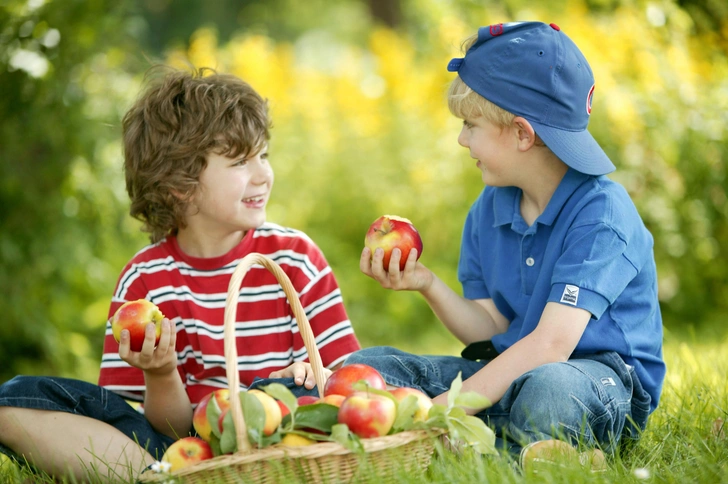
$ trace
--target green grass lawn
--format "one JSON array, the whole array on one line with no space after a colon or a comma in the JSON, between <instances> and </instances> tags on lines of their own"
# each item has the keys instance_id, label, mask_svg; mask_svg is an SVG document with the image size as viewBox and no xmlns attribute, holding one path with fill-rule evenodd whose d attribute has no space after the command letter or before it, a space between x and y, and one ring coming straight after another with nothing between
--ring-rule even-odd
<instances>
[{"instance_id":1,"label":"green grass lawn","mask_svg":"<svg viewBox=\"0 0 728 484\"><path fill-rule=\"evenodd\" d=\"M722 429L721 422L728 419L728 386L725 379L728 374L728 337L719 336L697 338L679 337L667 333L665 344L665 358L669 367L660 406L651 417L646 431L637 445L631 451L610 458L608 471L596 474L589 473L576 464L567 464L547 470L541 470L536 474L521 471L506 458L483 457L466 452L458 455L447 453L436 455L430 468L425 472L404 474L391 478L375 475L364 475L356 482L370 482L380 484L387 481L411 483L511 483L534 482L569 483L594 482L707 483L728 483L728 428ZM5 460L0 463L0 482L21 482L29 475ZM36 477L31 482L53 482Z\"/></svg>"}]
</instances>

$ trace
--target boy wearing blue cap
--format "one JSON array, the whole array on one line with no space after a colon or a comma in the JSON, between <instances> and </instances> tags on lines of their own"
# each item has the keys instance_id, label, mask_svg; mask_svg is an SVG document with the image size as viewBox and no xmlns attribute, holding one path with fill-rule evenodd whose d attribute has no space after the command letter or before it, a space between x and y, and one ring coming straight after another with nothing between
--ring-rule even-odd
<instances>
[{"instance_id":1,"label":"boy wearing blue cap","mask_svg":"<svg viewBox=\"0 0 728 484\"><path fill-rule=\"evenodd\" d=\"M486 186L469 211L464 227L458 271L463 297L448 287L410 252L404 271L399 272L399 251L393 253L388 272L383 269L381 248L373 254L365 247L360 261L361 271L389 289L419 291L445 326L467 346L460 357L411 355L389 347L368 348L351 355L345 363L367 363L380 371L389 385L416 387L443 404L452 381L462 372L463 390L480 392L494 404L488 408L472 409L496 430L500 445L520 454L522 464L555 451L576 454L575 446L600 447L611 452L620 441L637 438L658 403L665 372L662 356L662 330L652 238L624 187L604 176L616 168L587 130L595 84L590 66L576 45L556 26L533 21L485 26L466 45L465 57L451 60L447 69L458 74L448 93L450 111L464 122L457 142L470 150ZM603 461L599 450L590 453Z\"/></svg>"}]
</instances>

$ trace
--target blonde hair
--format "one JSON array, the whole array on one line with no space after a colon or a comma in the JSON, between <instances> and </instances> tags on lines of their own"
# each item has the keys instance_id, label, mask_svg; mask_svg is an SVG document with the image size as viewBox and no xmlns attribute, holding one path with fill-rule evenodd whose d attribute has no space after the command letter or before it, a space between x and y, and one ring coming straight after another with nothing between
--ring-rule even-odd
<instances>
[{"instance_id":1,"label":"blonde hair","mask_svg":"<svg viewBox=\"0 0 728 484\"><path fill-rule=\"evenodd\" d=\"M450 85L447 96L448 100L448 106L452 114L461 119L482 117L496 125L503 128L510 125L513 120L516 116L512 113L501 108L486 99L466 85L458 75ZM477 40L478 36L476 34L463 41L461 49L464 54Z\"/></svg>"}]
</instances>

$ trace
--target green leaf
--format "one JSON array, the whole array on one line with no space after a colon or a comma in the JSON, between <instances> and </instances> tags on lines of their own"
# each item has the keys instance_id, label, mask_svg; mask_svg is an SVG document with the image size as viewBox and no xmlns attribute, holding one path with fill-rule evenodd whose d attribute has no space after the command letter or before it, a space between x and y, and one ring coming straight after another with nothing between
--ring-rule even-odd
<instances>
[{"instance_id":1,"label":"green leaf","mask_svg":"<svg viewBox=\"0 0 728 484\"><path fill-rule=\"evenodd\" d=\"M464 408L460 407L453 407L448 409L446 415L448 419L463 419L467 414Z\"/></svg>"},{"instance_id":2,"label":"green leaf","mask_svg":"<svg viewBox=\"0 0 728 484\"><path fill-rule=\"evenodd\" d=\"M211 427L212 436L213 435L220 439L221 435L219 428L219 418L222 412L220 408L214 395L210 399L207 406L206 415L208 422Z\"/></svg>"},{"instance_id":3,"label":"green leaf","mask_svg":"<svg viewBox=\"0 0 728 484\"><path fill-rule=\"evenodd\" d=\"M262 444L263 432L266 417L264 407L257 397L247 392L241 391L240 398L245 422L247 427L249 442L260 447Z\"/></svg>"},{"instance_id":4,"label":"green leaf","mask_svg":"<svg viewBox=\"0 0 728 484\"><path fill-rule=\"evenodd\" d=\"M446 406L441 404L433 404L428 413L428 420L435 419L443 418L444 419L446 415L448 410Z\"/></svg>"},{"instance_id":5,"label":"green leaf","mask_svg":"<svg viewBox=\"0 0 728 484\"><path fill-rule=\"evenodd\" d=\"M220 452L223 454L233 454L237 449L237 444L236 433L232 415L232 411L227 411L223 418L223 430L219 442Z\"/></svg>"},{"instance_id":6,"label":"green leaf","mask_svg":"<svg viewBox=\"0 0 728 484\"><path fill-rule=\"evenodd\" d=\"M486 426L484 422L478 418L473 416L467 416L461 420L459 419L451 419L449 423L451 438L462 441L467 445L480 454L498 454L495 445L495 435L492 429Z\"/></svg>"},{"instance_id":7,"label":"green leaf","mask_svg":"<svg viewBox=\"0 0 728 484\"><path fill-rule=\"evenodd\" d=\"M455 399L455 405L480 410L491 406L490 401L484 396L476 392L465 392L458 395Z\"/></svg>"},{"instance_id":8,"label":"green leaf","mask_svg":"<svg viewBox=\"0 0 728 484\"><path fill-rule=\"evenodd\" d=\"M261 388L264 392L276 399L281 401L289 410L292 415L298 407L297 400L294 394L285 386L279 383L273 383Z\"/></svg>"},{"instance_id":9,"label":"green leaf","mask_svg":"<svg viewBox=\"0 0 728 484\"><path fill-rule=\"evenodd\" d=\"M448 407L453 407L459 395L462 388L462 372L459 372L457 376L453 381L447 397L448 403Z\"/></svg>"},{"instance_id":10,"label":"green leaf","mask_svg":"<svg viewBox=\"0 0 728 484\"><path fill-rule=\"evenodd\" d=\"M210 442L209 443L214 456L218 456L223 454L220 443L220 438L212 434L210 438Z\"/></svg>"},{"instance_id":11,"label":"green leaf","mask_svg":"<svg viewBox=\"0 0 728 484\"><path fill-rule=\"evenodd\" d=\"M338 423L338 414L339 408L334 405L322 402L301 406L297 409L294 422L294 429L302 429L306 428L315 429L323 432L330 433L333 426Z\"/></svg>"},{"instance_id":12,"label":"green leaf","mask_svg":"<svg viewBox=\"0 0 728 484\"><path fill-rule=\"evenodd\" d=\"M400 402L398 402L397 409L397 415L392 428L393 433L395 433L413 428L414 424L414 416L418 408L418 399L413 395L408 395Z\"/></svg>"},{"instance_id":13,"label":"green leaf","mask_svg":"<svg viewBox=\"0 0 728 484\"><path fill-rule=\"evenodd\" d=\"M357 436L351 432L346 424L337 424L332 426L331 435L331 439L351 451L360 454L365 452L364 448L358 436Z\"/></svg>"}]
</instances>

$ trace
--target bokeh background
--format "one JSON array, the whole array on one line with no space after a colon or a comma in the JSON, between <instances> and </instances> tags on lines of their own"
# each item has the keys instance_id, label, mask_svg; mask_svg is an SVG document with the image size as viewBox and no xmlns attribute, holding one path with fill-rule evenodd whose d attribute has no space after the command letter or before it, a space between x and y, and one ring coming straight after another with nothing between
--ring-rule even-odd
<instances>
[{"instance_id":1,"label":"bokeh background","mask_svg":"<svg viewBox=\"0 0 728 484\"><path fill-rule=\"evenodd\" d=\"M448 113L444 93L453 75L444 69L450 58L460 55L460 43L481 25L516 20L555 22L584 50L598 80L590 129L619 168L611 177L626 185L655 239L661 302L667 334L674 338L723 337L728 313L728 207L726 169L728 146L728 3L722 0L553 0L547 3L522 0L41 0L0 0L0 383L19 373L71 376L96 381L110 296L123 265L148 241L138 222L130 218L122 171L120 120L141 88L144 74L154 64L207 67L239 75L269 99L274 126L270 156L277 175L268 219L306 232L322 247L337 277L354 327L363 345L391 344L415 352L456 354L462 346L441 327L419 295L386 291L358 271L358 260L367 226L382 213L410 217L425 239L422 261L457 291L456 270L461 229L468 207L484 187L467 151L456 145L460 122Z\"/></svg>"}]
</instances>

